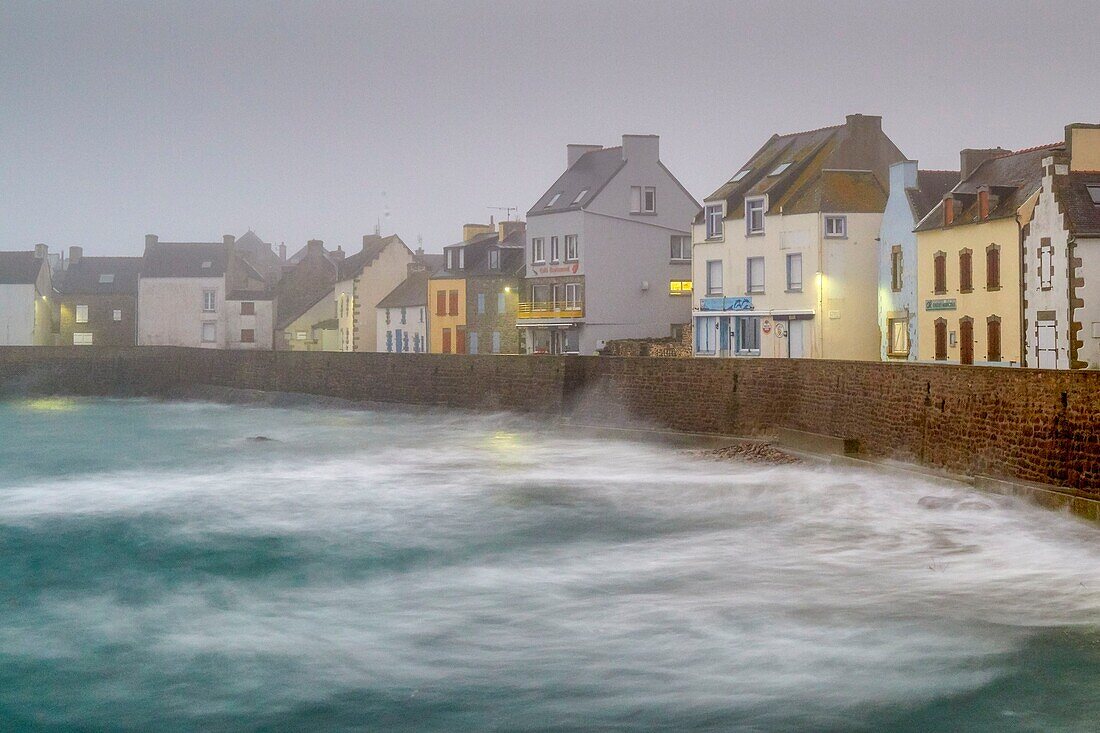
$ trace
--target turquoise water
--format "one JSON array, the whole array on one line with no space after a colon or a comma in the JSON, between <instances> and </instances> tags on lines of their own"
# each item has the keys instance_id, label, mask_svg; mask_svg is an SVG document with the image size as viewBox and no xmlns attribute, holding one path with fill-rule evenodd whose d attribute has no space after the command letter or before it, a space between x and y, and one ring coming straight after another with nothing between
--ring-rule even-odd
<instances>
[{"instance_id":1,"label":"turquoise water","mask_svg":"<svg viewBox=\"0 0 1100 733\"><path fill-rule=\"evenodd\" d=\"M1093 525L1004 498L972 494L922 481L823 468L742 466L691 458L678 449L544 431L520 417L48 398L0 403L0 731L234 731L427 730L1092 731L1100 716L1100 535Z\"/></svg>"}]
</instances>

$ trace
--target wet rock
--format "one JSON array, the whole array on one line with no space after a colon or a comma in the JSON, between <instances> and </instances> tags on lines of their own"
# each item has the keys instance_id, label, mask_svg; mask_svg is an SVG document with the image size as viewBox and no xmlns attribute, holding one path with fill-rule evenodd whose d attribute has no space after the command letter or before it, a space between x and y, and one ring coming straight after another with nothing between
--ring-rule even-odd
<instances>
[{"instance_id":1,"label":"wet rock","mask_svg":"<svg viewBox=\"0 0 1100 733\"><path fill-rule=\"evenodd\" d=\"M276 440L262 435L254 436L247 439L250 442L260 443L267 442L280 442Z\"/></svg>"}]
</instances>

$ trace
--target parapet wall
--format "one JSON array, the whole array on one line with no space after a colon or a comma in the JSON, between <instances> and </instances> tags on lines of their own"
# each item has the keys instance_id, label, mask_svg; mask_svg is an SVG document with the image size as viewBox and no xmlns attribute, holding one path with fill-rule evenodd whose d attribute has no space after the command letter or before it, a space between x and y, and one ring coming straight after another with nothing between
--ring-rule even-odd
<instances>
[{"instance_id":1,"label":"parapet wall","mask_svg":"<svg viewBox=\"0 0 1100 733\"><path fill-rule=\"evenodd\" d=\"M356 400L562 415L586 424L646 426L684 431L741 434L788 428L852 439L868 455L891 457L961 473L1027 480L1072 488L1100 497L1100 373L892 363L756 359L699 359L218 351L169 347L82 349L78 347L0 347L0 383L11 390L102 395L170 395L178 390L201 385L313 394Z\"/></svg>"}]
</instances>

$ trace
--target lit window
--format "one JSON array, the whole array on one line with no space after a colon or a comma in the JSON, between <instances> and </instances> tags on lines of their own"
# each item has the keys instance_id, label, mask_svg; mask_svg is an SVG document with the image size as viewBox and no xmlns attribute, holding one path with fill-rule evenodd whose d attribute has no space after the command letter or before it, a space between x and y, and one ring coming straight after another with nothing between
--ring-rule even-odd
<instances>
[{"instance_id":1,"label":"lit window","mask_svg":"<svg viewBox=\"0 0 1100 733\"><path fill-rule=\"evenodd\" d=\"M825 236L832 238L842 238L846 237L846 216L825 216L824 222L825 228Z\"/></svg>"},{"instance_id":2,"label":"lit window","mask_svg":"<svg viewBox=\"0 0 1100 733\"><path fill-rule=\"evenodd\" d=\"M672 235L670 238L670 259L675 260L690 260L692 255L692 246L690 237L683 235Z\"/></svg>"},{"instance_id":3,"label":"lit window","mask_svg":"<svg viewBox=\"0 0 1100 733\"><path fill-rule=\"evenodd\" d=\"M673 296L690 296L692 293L692 280L671 280L669 284L669 294Z\"/></svg>"},{"instance_id":4,"label":"lit window","mask_svg":"<svg viewBox=\"0 0 1100 733\"><path fill-rule=\"evenodd\" d=\"M888 319L888 328L887 328L889 340L888 347L888 354L891 356L899 356L904 357L909 355L910 349L910 344L907 318L901 318L897 319Z\"/></svg>"},{"instance_id":5,"label":"lit window","mask_svg":"<svg viewBox=\"0 0 1100 733\"><path fill-rule=\"evenodd\" d=\"M565 235L565 261L574 261L578 260L578 242L577 235Z\"/></svg>"},{"instance_id":6,"label":"lit window","mask_svg":"<svg viewBox=\"0 0 1100 733\"><path fill-rule=\"evenodd\" d=\"M73 333L73 345L93 345L93 333Z\"/></svg>"},{"instance_id":7,"label":"lit window","mask_svg":"<svg viewBox=\"0 0 1100 733\"><path fill-rule=\"evenodd\" d=\"M764 208L765 202L763 198L746 199L745 206L746 230L747 234L760 234L764 232Z\"/></svg>"},{"instance_id":8,"label":"lit window","mask_svg":"<svg viewBox=\"0 0 1100 733\"><path fill-rule=\"evenodd\" d=\"M787 255L786 259L787 279L787 290L793 292L801 292L803 288L802 257L802 253L793 253Z\"/></svg>"},{"instance_id":9,"label":"lit window","mask_svg":"<svg viewBox=\"0 0 1100 733\"><path fill-rule=\"evenodd\" d=\"M118 322L122 320L122 309L114 309L112 315L113 321Z\"/></svg>"},{"instance_id":10,"label":"lit window","mask_svg":"<svg viewBox=\"0 0 1100 733\"><path fill-rule=\"evenodd\" d=\"M555 205L562 195L560 191L554 194L544 208L549 208Z\"/></svg>"},{"instance_id":11,"label":"lit window","mask_svg":"<svg viewBox=\"0 0 1100 733\"><path fill-rule=\"evenodd\" d=\"M571 205L575 205L579 203L587 194L589 189L586 188L580 191L573 200Z\"/></svg>"},{"instance_id":12,"label":"lit window","mask_svg":"<svg viewBox=\"0 0 1100 733\"><path fill-rule=\"evenodd\" d=\"M752 169L744 169L740 171L728 181L731 183L735 183L741 181Z\"/></svg>"},{"instance_id":13,"label":"lit window","mask_svg":"<svg viewBox=\"0 0 1100 733\"><path fill-rule=\"evenodd\" d=\"M774 176L778 175L782 173L790 167L791 162L784 162L777 166L768 176Z\"/></svg>"},{"instance_id":14,"label":"lit window","mask_svg":"<svg viewBox=\"0 0 1100 733\"><path fill-rule=\"evenodd\" d=\"M494 248L489 250L488 257L489 265L490 269L497 270L500 268L500 253L498 249Z\"/></svg>"},{"instance_id":15,"label":"lit window","mask_svg":"<svg viewBox=\"0 0 1100 733\"><path fill-rule=\"evenodd\" d=\"M76 308L75 323L88 323L88 305L77 305Z\"/></svg>"},{"instance_id":16,"label":"lit window","mask_svg":"<svg viewBox=\"0 0 1100 733\"><path fill-rule=\"evenodd\" d=\"M216 301L216 290L203 290L203 312L211 312L215 311Z\"/></svg>"},{"instance_id":17,"label":"lit window","mask_svg":"<svg viewBox=\"0 0 1100 733\"><path fill-rule=\"evenodd\" d=\"M764 257L753 257L747 259L747 293L752 294L758 294L765 292L764 283Z\"/></svg>"},{"instance_id":18,"label":"lit window","mask_svg":"<svg viewBox=\"0 0 1100 733\"><path fill-rule=\"evenodd\" d=\"M109 284L114 282L114 274L108 273L100 274L99 279L99 284Z\"/></svg>"},{"instance_id":19,"label":"lit window","mask_svg":"<svg viewBox=\"0 0 1100 733\"><path fill-rule=\"evenodd\" d=\"M720 238L723 233L723 207L721 203L716 204L708 204L705 209L706 239Z\"/></svg>"}]
</instances>

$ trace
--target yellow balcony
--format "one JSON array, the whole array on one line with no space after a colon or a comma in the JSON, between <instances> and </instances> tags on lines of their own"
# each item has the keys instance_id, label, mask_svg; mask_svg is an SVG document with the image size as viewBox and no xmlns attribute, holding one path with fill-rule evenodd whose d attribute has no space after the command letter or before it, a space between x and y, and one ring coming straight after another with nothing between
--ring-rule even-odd
<instances>
[{"instance_id":1,"label":"yellow balcony","mask_svg":"<svg viewBox=\"0 0 1100 733\"><path fill-rule=\"evenodd\" d=\"M522 302L518 302L517 316L518 320L531 319L579 319L584 317L583 307L578 304L573 304L549 302Z\"/></svg>"}]
</instances>

